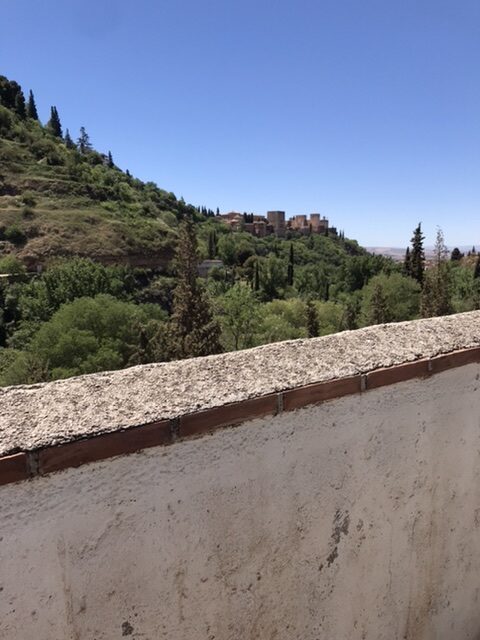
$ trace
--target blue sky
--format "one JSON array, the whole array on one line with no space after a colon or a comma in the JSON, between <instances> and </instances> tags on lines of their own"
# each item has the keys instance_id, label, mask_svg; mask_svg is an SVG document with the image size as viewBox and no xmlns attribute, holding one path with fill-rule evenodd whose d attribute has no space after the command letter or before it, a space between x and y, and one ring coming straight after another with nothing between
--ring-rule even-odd
<instances>
[{"instance_id":1,"label":"blue sky","mask_svg":"<svg viewBox=\"0 0 480 640\"><path fill-rule=\"evenodd\" d=\"M437 224L442 227L448 245L480 244L480 2L476 0L128 0L2 0L1 72L34 92L42 120L47 120L51 103L57 106L63 125L75 136L84 124L97 150L112 151L115 163L142 179L151 181L192 203L228 210L264 212L269 209L285 209L288 215L318 211L363 245L406 246L418 221L422 220L428 243L433 243Z\"/></svg>"}]
</instances>

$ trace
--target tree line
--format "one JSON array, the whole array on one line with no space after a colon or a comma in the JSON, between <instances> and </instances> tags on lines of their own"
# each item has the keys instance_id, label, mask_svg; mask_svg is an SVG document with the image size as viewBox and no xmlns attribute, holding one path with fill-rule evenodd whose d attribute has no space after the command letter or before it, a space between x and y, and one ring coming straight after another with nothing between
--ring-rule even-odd
<instances>
[{"instance_id":1,"label":"tree line","mask_svg":"<svg viewBox=\"0 0 480 640\"><path fill-rule=\"evenodd\" d=\"M480 307L480 257L475 255L460 260L448 259L442 233L438 233L434 256L429 265L425 259L421 226L416 229L404 263L399 265L361 253L346 260L337 268L344 280L323 287L320 297L316 286L302 293L298 288L304 278L300 256L311 240L304 238L274 241L279 255L243 256L243 265L224 267L204 280L198 277L198 264L207 253L211 231L195 223L191 216L185 216L179 227L176 254L170 275L152 275L121 267L106 267L87 259L64 260L52 265L40 276L28 279L21 264L13 257L0 259L0 271L8 271L12 280L0 285L0 384L30 383L134 365L207 355L244 348L283 339L314 336L375 324ZM359 264L365 268L369 261L378 268L359 278ZM229 237L238 238L238 234L224 234ZM275 270L269 263L274 258Z\"/></svg>"}]
</instances>

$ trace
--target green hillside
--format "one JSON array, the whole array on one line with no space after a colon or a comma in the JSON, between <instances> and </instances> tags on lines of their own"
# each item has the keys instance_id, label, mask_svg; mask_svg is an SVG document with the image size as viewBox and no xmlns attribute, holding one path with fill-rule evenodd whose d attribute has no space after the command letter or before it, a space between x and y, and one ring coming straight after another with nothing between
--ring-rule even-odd
<instances>
[{"instance_id":1,"label":"green hillside","mask_svg":"<svg viewBox=\"0 0 480 640\"><path fill-rule=\"evenodd\" d=\"M0 75L0 253L15 253L30 269L54 256L88 256L106 263L119 262L149 266L162 265L171 258L178 216L191 208L175 198L174 194L162 190L152 183L143 183L115 166L110 155L99 153L92 148L85 132L83 143L74 144L69 135L60 137L49 122L44 127L35 117L28 117L22 91L18 84Z\"/></svg>"}]
</instances>

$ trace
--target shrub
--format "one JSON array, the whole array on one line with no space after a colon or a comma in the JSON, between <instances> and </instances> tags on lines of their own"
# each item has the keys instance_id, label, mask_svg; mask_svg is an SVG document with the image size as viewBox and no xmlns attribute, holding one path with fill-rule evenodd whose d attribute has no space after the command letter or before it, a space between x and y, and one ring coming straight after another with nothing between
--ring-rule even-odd
<instances>
[{"instance_id":1,"label":"shrub","mask_svg":"<svg viewBox=\"0 0 480 640\"><path fill-rule=\"evenodd\" d=\"M25 243L27 239L25 234L19 225L14 224L7 227L4 232L4 238L12 243L17 246Z\"/></svg>"},{"instance_id":2,"label":"shrub","mask_svg":"<svg viewBox=\"0 0 480 640\"><path fill-rule=\"evenodd\" d=\"M0 274L13 274L17 275L26 273L26 269L22 262L13 256L6 256L0 259Z\"/></svg>"}]
</instances>

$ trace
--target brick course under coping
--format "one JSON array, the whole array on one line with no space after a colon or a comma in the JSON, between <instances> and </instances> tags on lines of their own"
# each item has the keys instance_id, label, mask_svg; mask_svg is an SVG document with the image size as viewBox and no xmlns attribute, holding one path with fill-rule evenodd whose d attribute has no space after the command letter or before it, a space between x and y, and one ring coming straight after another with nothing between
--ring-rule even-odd
<instances>
[{"instance_id":1,"label":"brick course under coping","mask_svg":"<svg viewBox=\"0 0 480 640\"><path fill-rule=\"evenodd\" d=\"M80 464L173 441L177 438L197 435L220 426L236 424L252 417L272 414L280 410L291 410L310 404L371 388L445 370L454 366L480 361L480 311L451 316L370 327L314 339L281 342L243 351L181 361L140 366L120 371L88 375L50 383L0 389L0 464L0 484L7 482ZM20 452L35 452L25 456Z\"/></svg>"}]
</instances>

